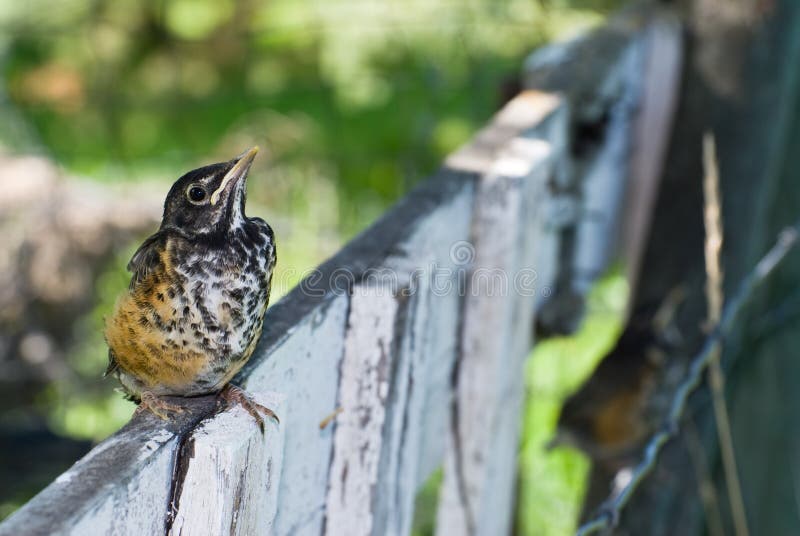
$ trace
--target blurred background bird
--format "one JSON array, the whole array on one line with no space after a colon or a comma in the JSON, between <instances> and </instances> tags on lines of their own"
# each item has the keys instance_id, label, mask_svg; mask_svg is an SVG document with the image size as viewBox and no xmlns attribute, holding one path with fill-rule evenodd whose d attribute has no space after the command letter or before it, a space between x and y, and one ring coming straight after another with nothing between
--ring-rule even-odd
<instances>
[{"instance_id":1,"label":"blurred background bird","mask_svg":"<svg viewBox=\"0 0 800 536\"><path fill-rule=\"evenodd\" d=\"M614 346L603 358L583 385L565 400L559 416L555 437L548 443L548 447L569 446L581 450L592 460L603 464L610 470L617 470L635 460L634 456L662 422L667 403L660 394L669 355L679 350L681 337L671 323L676 311L685 298L685 291L679 286L670 292L660 305L644 307L632 313L626 327Z\"/></svg>"},{"instance_id":2,"label":"blurred background bird","mask_svg":"<svg viewBox=\"0 0 800 536\"><path fill-rule=\"evenodd\" d=\"M263 422L254 403L229 382L251 356L262 330L263 319L269 298L272 273L276 260L274 233L264 220L245 216L246 178L258 149L254 147L228 162L210 165L189 172L177 180L167 195L162 223L158 231L147 239L134 254L128 266L133 275L128 290L121 295L106 325L105 335L109 346L109 362L107 373L116 376L129 396L140 403L139 411L146 409L165 419L168 411L181 411L160 396L195 396L223 391L223 398L242 403L263 429Z\"/></svg>"},{"instance_id":3,"label":"blurred background bird","mask_svg":"<svg viewBox=\"0 0 800 536\"><path fill-rule=\"evenodd\" d=\"M644 305L631 313L623 332L586 380L576 391L565 399L558 417L555 434L545 447L549 450L558 447L568 447L579 450L587 456L591 462L579 517L580 522L585 522L608 497L610 482L617 491L630 473L630 469L639 461L643 447L663 423L670 406L674 385L683 375L683 360L674 358L683 350L684 340L673 321L677 311L687 297L684 285L679 285L669 292L660 304Z\"/></svg>"}]
</instances>

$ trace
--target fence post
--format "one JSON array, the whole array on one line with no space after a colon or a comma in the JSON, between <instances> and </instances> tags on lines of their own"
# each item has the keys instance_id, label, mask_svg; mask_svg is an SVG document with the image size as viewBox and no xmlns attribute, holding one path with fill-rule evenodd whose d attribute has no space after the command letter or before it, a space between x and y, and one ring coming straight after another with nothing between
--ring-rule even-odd
<instances>
[{"instance_id":1,"label":"fence post","mask_svg":"<svg viewBox=\"0 0 800 536\"><path fill-rule=\"evenodd\" d=\"M194 430L183 446L178 471L181 477L168 520L168 533L182 535L225 534L245 536L272 529L277 508L277 486L272 484L280 479L284 445L285 429L272 419L265 420L265 432L261 432L251 415L240 405L228 411L222 412L207 420ZM285 420L285 396L273 393L250 393L255 401L273 410L278 417Z\"/></svg>"},{"instance_id":2,"label":"fence post","mask_svg":"<svg viewBox=\"0 0 800 536\"><path fill-rule=\"evenodd\" d=\"M546 194L546 184L552 173L554 156L561 150L534 132L519 127L527 121L530 129L539 125L543 117L559 109L556 120L564 113L556 96L530 92L516 100L499 115L495 125L496 133L513 123L515 135L493 159L476 187L470 245L473 262L466 283L460 336L461 348L455 379L449 445L445 458L443 487L437 521L437 534L496 535L509 533L511 524L520 415L524 391L524 361L531 347L531 330L536 294L543 290L536 276L537 253L543 227L539 206ZM452 161L458 163L458 153Z\"/></svg>"},{"instance_id":3,"label":"fence post","mask_svg":"<svg viewBox=\"0 0 800 536\"><path fill-rule=\"evenodd\" d=\"M334 449L327 496L325 534L337 535L369 536L373 529L373 505L377 498L375 494L378 483L393 366L396 357L395 324L402 305L390 287L371 285L355 285L352 296L342 362L339 402L342 412L337 420L334 438Z\"/></svg>"}]
</instances>

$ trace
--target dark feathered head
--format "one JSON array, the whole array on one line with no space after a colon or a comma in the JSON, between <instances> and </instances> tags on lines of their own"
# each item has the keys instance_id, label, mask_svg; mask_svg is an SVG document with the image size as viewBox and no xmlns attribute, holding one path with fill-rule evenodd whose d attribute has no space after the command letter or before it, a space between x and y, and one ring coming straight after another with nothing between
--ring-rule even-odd
<instances>
[{"instance_id":1,"label":"dark feathered head","mask_svg":"<svg viewBox=\"0 0 800 536\"><path fill-rule=\"evenodd\" d=\"M259 148L253 147L230 161L205 166L187 173L178 179L171 188L166 198L161 228L176 228L190 235L226 233L242 224L245 218L246 177Z\"/></svg>"}]
</instances>

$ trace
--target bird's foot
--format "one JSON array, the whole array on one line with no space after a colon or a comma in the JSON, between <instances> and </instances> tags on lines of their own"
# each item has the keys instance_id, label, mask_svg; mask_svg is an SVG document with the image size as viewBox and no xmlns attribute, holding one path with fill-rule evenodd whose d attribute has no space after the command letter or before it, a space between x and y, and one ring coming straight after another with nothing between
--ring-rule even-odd
<instances>
[{"instance_id":1,"label":"bird's foot","mask_svg":"<svg viewBox=\"0 0 800 536\"><path fill-rule=\"evenodd\" d=\"M255 420L263 434L265 431L265 422L263 414L279 423L279 419L275 413L270 409L254 401L251 396L239 387L232 384L227 384L219 394L218 403L223 401L229 405L238 404L242 406Z\"/></svg>"},{"instance_id":2,"label":"bird's foot","mask_svg":"<svg viewBox=\"0 0 800 536\"><path fill-rule=\"evenodd\" d=\"M182 407L168 402L158 397L150 391L143 391L140 396L140 402L134 413L137 415L147 410L163 420L169 420L169 413L181 413L184 411Z\"/></svg>"}]
</instances>

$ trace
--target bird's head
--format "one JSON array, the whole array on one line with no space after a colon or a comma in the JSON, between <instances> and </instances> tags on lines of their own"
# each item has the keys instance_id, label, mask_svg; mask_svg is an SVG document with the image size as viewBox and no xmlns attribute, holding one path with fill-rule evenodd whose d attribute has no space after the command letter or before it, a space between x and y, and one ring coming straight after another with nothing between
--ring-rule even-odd
<instances>
[{"instance_id":1,"label":"bird's head","mask_svg":"<svg viewBox=\"0 0 800 536\"><path fill-rule=\"evenodd\" d=\"M259 148L253 147L230 161L205 166L186 173L175 182L167 195L161 227L178 229L189 235L223 234L241 225L245 218L246 179L250 168Z\"/></svg>"}]
</instances>

